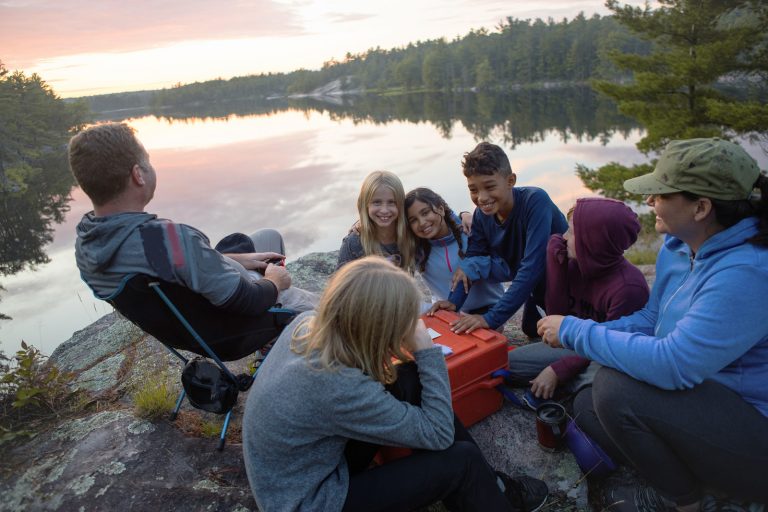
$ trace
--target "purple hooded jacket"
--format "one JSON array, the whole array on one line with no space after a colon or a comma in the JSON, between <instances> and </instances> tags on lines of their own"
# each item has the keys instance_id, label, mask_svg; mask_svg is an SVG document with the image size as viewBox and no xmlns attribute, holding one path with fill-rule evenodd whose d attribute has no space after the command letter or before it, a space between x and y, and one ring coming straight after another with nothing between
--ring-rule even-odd
<instances>
[{"instance_id":1,"label":"purple hooded jacket","mask_svg":"<svg viewBox=\"0 0 768 512\"><path fill-rule=\"evenodd\" d=\"M568 259L566 240L559 234L552 235L547 246L546 290L545 301L547 314L570 315L599 322L617 319L641 309L648 300L649 290L646 280L640 270L624 258L623 254L637 239L640 227L636 214L621 201L603 198L578 198L571 218L575 236L576 259ZM576 356L570 356L553 363L552 367L561 382L571 379L589 364L589 360Z\"/></svg>"}]
</instances>

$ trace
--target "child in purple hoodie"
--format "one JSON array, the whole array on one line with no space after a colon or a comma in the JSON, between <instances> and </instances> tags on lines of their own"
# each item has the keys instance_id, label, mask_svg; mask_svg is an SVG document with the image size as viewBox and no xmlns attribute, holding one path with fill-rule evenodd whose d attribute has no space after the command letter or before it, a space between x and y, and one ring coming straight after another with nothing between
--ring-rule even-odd
<instances>
[{"instance_id":1,"label":"child in purple hoodie","mask_svg":"<svg viewBox=\"0 0 768 512\"><path fill-rule=\"evenodd\" d=\"M640 228L636 214L622 202L604 198L581 198L568 213L569 230L564 235L552 234L547 247L545 304L547 314L570 315L600 322L616 319L642 308L648 300L649 288L641 271L624 258L623 253L636 241ZM538 341L509 352L509 361L512 380L524 385L530 382L532 394L538 399L551 399L557 388L564 394L571 394L590 384L599 366L568 349L551 347Z\"/></svg>"}]
</instances>

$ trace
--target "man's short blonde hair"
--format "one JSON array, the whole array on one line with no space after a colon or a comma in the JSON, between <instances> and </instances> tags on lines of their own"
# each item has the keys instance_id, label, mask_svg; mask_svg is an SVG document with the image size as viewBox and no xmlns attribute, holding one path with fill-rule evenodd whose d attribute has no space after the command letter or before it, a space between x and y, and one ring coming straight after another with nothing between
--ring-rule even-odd
<instances>
[{"instance_id":1,"label":"man's short blonde hair","mask_svg":"<svg viewBox=\"0 0 768 512\"><path fill-rule=\"evenodd\" d=\"M148 155L136 137L134 129L123 123L106 123L93 126L75 135L69 142L69 161L71 170L77 182L95 205L103 205L120 195L127 186L129 177L134 165L147 165Z\"/></svg>"}]
</instances>

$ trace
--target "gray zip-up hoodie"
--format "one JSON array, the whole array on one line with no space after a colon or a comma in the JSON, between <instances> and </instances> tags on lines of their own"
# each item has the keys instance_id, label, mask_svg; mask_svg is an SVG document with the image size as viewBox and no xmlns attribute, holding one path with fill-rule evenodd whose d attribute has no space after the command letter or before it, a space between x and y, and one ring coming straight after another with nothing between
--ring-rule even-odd
<instances>
[{"instance_id":1,"label":"gray zip-up hoodie","mask_svg":"<svg viewBox=\"0 0 768 512\"><path fill-rule=\"evenodd\" d=\"M245 271L242 266L211 248L208 238L201 232L189 226L158 219L156 215L142 212L131 212L99 217L90 212L84 215L77 227L76 261L82 277L98 298L109 298L120 292L125 281L135 274L146 274L183 285L204 296L215 305L222 305L233 296ZM158 275L158 264L152 265L147 258L141 232L141 227L153 226L164 235L158 243L159 251L165 261L163 267L169 269L165 275Z\"/></svg>"}]
</instances>

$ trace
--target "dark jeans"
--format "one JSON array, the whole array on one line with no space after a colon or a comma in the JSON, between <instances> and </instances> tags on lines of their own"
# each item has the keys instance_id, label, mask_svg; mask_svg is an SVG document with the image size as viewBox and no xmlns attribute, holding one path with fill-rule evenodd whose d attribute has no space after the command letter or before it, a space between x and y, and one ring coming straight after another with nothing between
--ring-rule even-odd
<instances>
[{"instance_id":1,"label":"dark jeans","mask_svg":"<svg viewBox=\"0 0 768 512\"><path fill-rule=\"evenodd\" d=\"M705 488L718 490L738 499L768 503L768 486L765 481L768 464L768 419L733 391L719 383L709 380L687 390L664 390L637 380L611 368L602 368L596 375L592 388L580 392L575 405L579 425L612 456L619 453L628 461L656 488L679 505L687 505L699 500ZM588 400L591 391L592 405Z\"/></svg>"},{"instance_id":2,"label":"dark jeans","mask_svg":"<svg viewBox=\"0 0 768 512\"><path fill-rule=\"evenodd\" d=\"M454 415L455 443L444 451L415 450L412 455L369 469L370 464L380 446L354 440L348 442L345 453L350 471L349 489L343 510L347 512L407 511L425 507L440 500L450 511L509 511L514 510L497 485L496 476L477 445L461 422ZM409 363L398 366L398 380L386 389L399 399L415 405L420 405L421 388L415 363Z\"/></svg>"}]
</instances>

